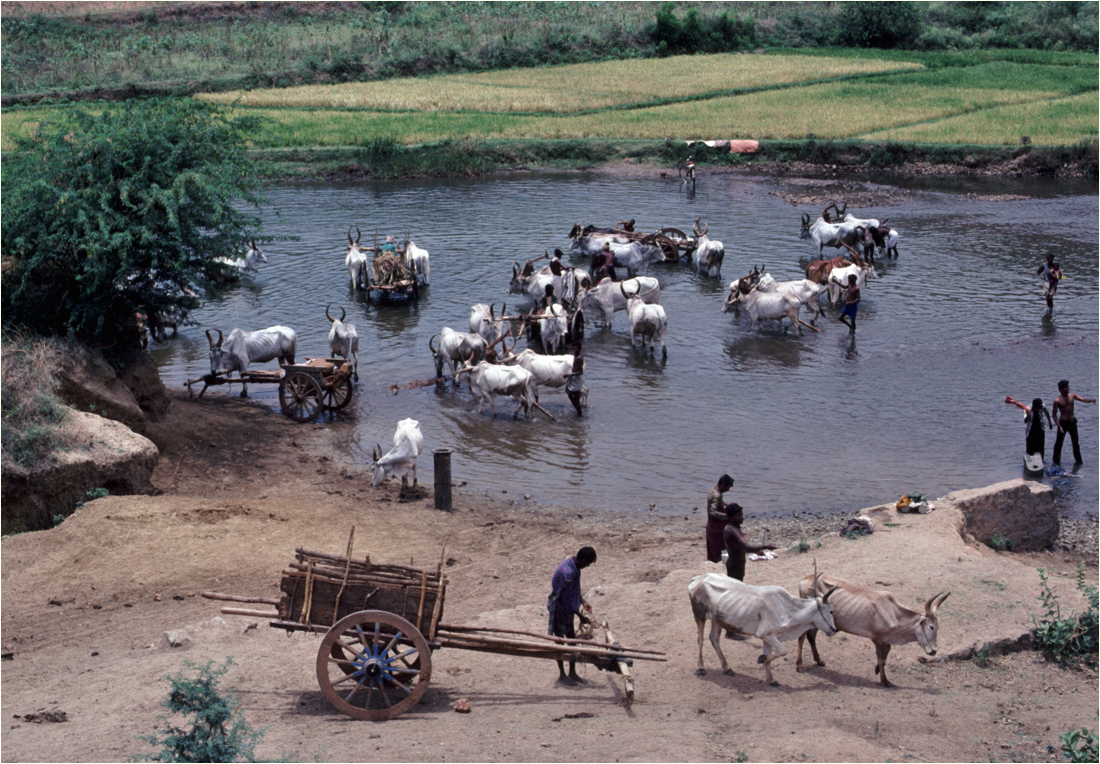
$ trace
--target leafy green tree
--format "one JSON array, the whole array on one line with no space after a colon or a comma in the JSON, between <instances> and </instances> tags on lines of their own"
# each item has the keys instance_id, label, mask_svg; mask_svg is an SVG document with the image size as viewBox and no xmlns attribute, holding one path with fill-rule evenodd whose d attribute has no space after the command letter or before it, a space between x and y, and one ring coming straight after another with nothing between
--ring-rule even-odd
<instances>
[{"instance_id":1,"label":"leafy green tree","mask_svg":"<svg viewBox=\"0 0 1100 764\"><path fill-rule=\"evenodd\" d=\"M843 3L836 20L835 42L840 45L889 49L908 45L920 35L922 28L920 12L915 3L905 2L889 2L864 1Z\"/></svg>"},{"instance_id":2,"label":"leafy green tree","mask_svg":"<svg viewBox=\"0 0 1100 764\"><path fill-rule=\"evenodd\" d=\"M213 670L211 661L201 667L186 661L186 667L196 670L198 676L192 677L181 674L167 677L172 688L164 705L171 712L189 718L189 727L177 726L165 717L161 717L162 727L157 735L141 736L141 740L157 746L160 750L148 756L134 758L138 761L190 762L217 762L254 761L254 747L262 740L263 732L253 729L244 718L235 697L224 697L218 690L218 683L233 661L228 657L222 667Z\"/></svg>"},{"instance_id":3,"label":"leafy green tree","mask_svg":"<svg viewBox=\"0 0 1100 764\"><path fill-rule=\"evenodd\" d=\"M199 304L197 296L225 275L226 265L216 258L240 259L245 242L256 235L260 222L253 209L262 202L258 169L245 154L247 137L259 124L254 117L233 117L222 107L183 99L133 101L95 113L76 108L65 111L53 122L42 122L31 136L18 139L16 151L4 163L2 306L4 326L21 326L43 335L69 335L105 346L132 344L137 334L135 312L173 313L183 318Z\"/></svg>"}]
</instances>

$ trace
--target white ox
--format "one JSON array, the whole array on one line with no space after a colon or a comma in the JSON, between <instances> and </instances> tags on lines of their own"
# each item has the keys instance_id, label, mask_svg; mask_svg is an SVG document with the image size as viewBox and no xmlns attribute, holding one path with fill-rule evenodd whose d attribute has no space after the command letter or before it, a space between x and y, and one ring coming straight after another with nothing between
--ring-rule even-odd
<instances>
[{"instance_id":1,"label":"white ox","mask_svg":"<svg viewBox=\"0 0 1100 764\"><path fill-rule=\"evenodd\" d=\"M296 335L293 329L285 326L274 326L265 329L249 332L234 328L226 339L218 329L218 340L214 342L209 329L206 333L210 346L210 362L212 375L224 370L227 375L235 371L242 376L251 363L265 362L278 358L280 365L293 364L296 350ZM242 388L241 397L247 397L247 383L242 380Z\"/></svg>"},{"instance_id":2,"label":"white ox","mask_svg":"<svg viewBox=\"0 0 1100 764\"><path fill-rule=\"evenodd\" d=\"M214 259L222 267L216 277L222 281L238 281L246 270L254 269L260 263L268 263L266 255L259 249L254 240L250 240L245 248L243 259L230 259L222 256Z\"/></svg>"},{"instance_id":3,"label":"white ox","mask_svg":"<svg viewBox=\"0 0 1100 764\"><path fill-rule=\"evenodd\" d=\"M861 266L854 264L840 268L833 268L830 272L828 278L828 293L830 304L835 306L844 292L848 288L849 276L856 275L856 286L862 290L866 285L867 280L877 277L874 267L870 265Z\"/></svg>"},{"instance_id":4,"label":"white ox","mask_svg":"<svg viewBox=\"0 0 1100 764\"><path fill-rule=\"evenodd\" d=\"M508 288L507 293L521 296L532 302L537 302L545 296L545 289L547 285L553 285L555 295L561 297L561 278L551 273L535 272L525 273L517 261L513 261L513 275Z\"/></svg>"},{"instance_id":5,"label":"white ox","mask_svg":"<svg viewBox=\"0 0 1100 764\"><path fill-rule=\"evenodd\" d=\"M847 225L853 225L861 228L865 231L865 235L861 241L862 245L862 254L873 261L875 246L874 236L873 231L877 230L881 225L879 219L872 218L868 219L861 219L856 217L850 213L846 213L843 218L843 223Z\"/></svg>"},{"instance_id":6,"label":"white ox","mask_svg":"<svg viewBox=\"0 0 1100 764\"><path fill-rule=\"evenodd\" d=\"M398 422L393 438L393 447L383 456L379 444L372 452L373 461L370 466L373 472L372 485L377 486L392 476L400 477L402 483L401 490L403 494L408 489L407 476L410 470L413 475L413 490L418 488L416 469L418 456L423 449L423 436L420 430L418 421L408 418Z\"/></svg>"},{"instance_id":7,"label":"white ox","mask_svg":"<svg viewBox=\"0 0 1100 764\"><path fill-rule=\"evenodd\" d=\"M351 289L364 289L368 285L367 256L360 248L359 241L361 237L360 230L356 228L357 236L354 242L351 237L349 227L348 236L348 250L345 260L345 264L349 277Z\"/></svg>"},{"instance_id":8,"label":"white ox","mask_svg":"<svg viewBox=\"0 0 1100 764\"><path fill-rule=\"evenodd\" d=\"M608 276L593 288L579 292L578 307L588 316L600 319L606 326L611 327L613 313L627 309L628 296L639 295L645 304L658 304L660 297L660 286L656 277L641 276L613 283Z\"/></svg>"},{"instance_id":9,"label":"white ox","mask_svg":"<svg viewBox=\"0 0 1100 764\"><path fill-rule=\"evenodd\" d=\"M830 636L836 631L830 599L833 589L810 599L797 598L780 586L755 586L713 572L693 578L687 587L698 632L699 657L697 675L706 675L703 663L703 636L707 618L711 620L710 640L718 656L724 673L733 674L721 650L719 637L724 630L757 637L763 641L763 653L757 660L765 665L766 679L771 686L779 686L772 676L770 663L788 653L783 642L800 636L810 629L820 629Z\"/></svg>"},{"instance_id":10,"label":"white ox","mask_svg":"<svg viewBox=\"0 0 1100 764\"><path fill-rule=\"evenodd\" d=\"M458 387L457 369L471 359L475 363L484 359L488 346L485 340L477 334L458 332L448 327L444 327L439 334L429 338L429 347L435 360L436 376L442 377L444 364L448 367L453 381ZM439 337L439 348L433 347L432 340Z\"/></svg>"},{"instance_id":11,"label":"white ox","mask_svg":"<svg viewBox=\"0 0 1100 764\"><path fill-rule=\"evenodd\" d=\"M802 303L798 296L790 293L781 293L777 292L767 293L760 291L757 284L746 294L732 289L723 306L723 312L731 312L739 306L745 309L751 318L750 331L754 329L760 319L781 321L785 317L789 318L793 326L797 328L800 336L803 332L799 317L799 313Z\"/></svg>"},{"instance_id":12,"label":"white ox","mask_svg":"<svg viewBox=\"0 0 1100 764\"><path fill-rule=\"evenodd\" d=\"M723 242L711 239L706 235L709 228L704 222L702 231L698 228L701 218L694 220L693 229L696 244L693 253L696 260L698 271L712 278L719 278L724 257L724 247Z\"/></svg>"},{"instance_id":13,"label":"white ox","mask_svg":"<svg viewBox=\"0 0 1100 764\"><path fill-rule=\"evenodd\" d=\"M540 334L544 349L552 355L563 349L569 329L566 310L559 304L549 305L542 313L537 314Z\"/></svg>"},{"instance_id":14,"label":"white ox","mask_svg":"<svg viewBox=\"0 0 1100 764\"><path fill-rule=\"evenodd\" d=\"M533 374L522 367L491 364L485 360L480 363L461 369L458 374L469 374L470 389L479 400L477 414L481 413L486 402L492 407L494 415L498 413L492 395L508 395L520 402L512 416L517 417L520 410L524 411L525 416L530 417L530 410L537 396L537 386Z\"/></svg>"},{"instance_id":15,"label":"white ox","mask_svg":"<svg viewBox=\"0 0 1100 764\"><path fill-rule=\"evenodd\" d=\"M570 233L570 249L590 257L599 254L604 243L608 243L613 253L613 262L615 266L625 268L628 276L635 276L641 273L647 273L651 263L665 261L665 255L659 246L648 238L638 241L632 240L620 234L586 228L582 230L578 223Z\"/></svg>"},{"instance_id":16,"label":"white ox","mask_svg":"<svg viewBox=\"0 0 1100 764\"><path fill-rule=\"evenodd\" d=\"M409 241L406 246L404 254L404 262L406 266L413 274L421 276L425 286L429 285L430 279L430 263L428 251L418 247L415 242Z\"/></svg>"},{"instance_id":17,"label":"white ox","mask_svg":"<svg viewBox=\"0 0 1100 764\"><path fill-rule=\"evenodd\" d=\"M503 318L506 312L506 305L502 304L502 308L499 318L495 313L493 305L478 303L470 307L469 332L479 335L490 345L498 341L505 333Z\"/></svg>"},{"instance_id":18,"label":"white ox","mask_svg":"<svg viewBox=\"0 0 1100 764\"><path fill-rule=\"evenodd\" d=\"M525 369L533 375L536 384L535 401L539 401L537 388L542 386L557 388L564 387L567 382L566 374L571 372L574 362L573 354L551 355L541 355L530 349L526 349L520 353L502 359L501 363L520 367ZM582 407L587 405L588 387L582 386L581 397Z\"/></svg>"},{"instance_id":19,"label":"white ox","mask_svg":"<svg viewBox=\"0 0 1100 764\"><path fill-rule=\"evenodd\" d=\"M353 364L353 375L356 382L359 378L358 371L358 361L359 339L355 325L343 322L347 314L341 306L341 318L335 319L331 316L329 310L331 303L326 308L326 317L332 324L328 337L330 352L334 358L338 356L346 360L351 360Z\"/></svg>"},{"instance_id":20,"label":"white ox","mask_svg":"<svg viewBox=\"0 0 1100 764\"><path fill-rule=\"evenodd\" d=\"M637 294L628 297L620 281L620 289L623 297L627 299L627 311L629 319L631 335L631 346L635 348L635 337L640 334L642 339L642 349L644 350L647 343L654 352L656 344L660 344L663 357L667 357L667 349L665 345L665 340L668 326L667 317L663 307L658 304L648 304Z\"/></svg>"},{"instance_id":21,"label":"white ox","mask_svg":"<svg viewBox=\"0 0 1100 764\"><path fill-rule=\"evenodd\" d=\"M875 592L834 577L821 575L815 583L813 575L803 578L798 587L801 597L812 597L826 590L833 591L834 622L836 630L870 639L876 647L876 672L885 687L893 686L886 676L885 663L892 645L903 645L916 640L927 654L934 656L937 651L938 608L951 592L942 592L928 599L922 612L898 604L890 592ZM808 637L815 665L824 666L816 646L816 631L810 630L799 637L796 669L800 672L804 671L802 656L803 640Z\"/></svg>"},{"instance_id":22,"label":"white ox","mask_svg":"<svg viewBox=\"0 0 1100 764\"><path fill-rule=\"evenodd\" d=\"M793 294L798 297L802 304L810 309L812 313L811 323L815 323L821 312L821 308L818 304L818 298L825 291L825 287L809 279L800 279L781 282L777 281L766 272L760 279L758 285L758 290L765 293L774 292Z\"/></svg>"},{"instance_id":23,"label":"white ox","mask_svg":"<svg viewBox=\"0 0 1100 764\"><path fill-rule=\"evenodd\" d=\"M828 223L821 217L811 224L808 214L803 214L800 232L800 239L809 239L818 246L818 258L822 257L823 247L828 246L838 249L844 247L852 252L858 259L858 252L854 249L858 245L863 245L868 241L873 241L867 232L866 228L845 222L839 223Z\"/></svg>"}]
</instances>

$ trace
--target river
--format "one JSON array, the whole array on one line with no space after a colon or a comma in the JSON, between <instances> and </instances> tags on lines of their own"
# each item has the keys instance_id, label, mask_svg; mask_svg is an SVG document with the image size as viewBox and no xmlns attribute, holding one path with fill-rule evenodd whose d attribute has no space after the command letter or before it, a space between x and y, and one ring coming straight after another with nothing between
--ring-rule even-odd
<instances>
[{"instance_id":1,"label":"river","mask_svg":"<svg viewBox=\"0 0 1100 764\"><path fill-rule=\"evenodd\" d=\"M270 189L263 234L299 238L264 245L269 260L247 281L210 299L192 316L199 322L152 349L166 385L176 386L209 370L205 329L259 328L284 323L298 332L298 358L328 356L326 303L344 305L360 336L361 379L350 407L313 425L330 428L349 457L365 465L376 442L388 449L397 420L416 418L426 438L418 479L431 485L433 449L452 448L452 477L475 488L545 504L677 513L704 506L706 493L723 472L737 480L730 497L758 515L855 510L917 491L933 496L1022 476L1023 414L1003 399L1053 401L1061 377L1086 398L1098 395L1098 208L1096 182L916 180L881 188L902 202L874 208L849 197L849 209L859 216L886 218L901 234L898 259L877 264L878 277L864 288L855 337L826 309L817 332L785 332L772 321L750 333L748 318L720 312L729 281L761 262L777 280L796 279L814 250L798 237L800 215L819 215L820 205L789 205L780 195L798 181L731 174L700 177L694 194L655 173L650 178L570 173L452 180L286 184ZM590 409L579 419L562 391L544 390L540 402L561 421L513 419L508 401L478 416L468 387L434 386L391 393L391 385L435 376L427 341L445 325L466 332L470 304L508 301L509 313L522 306L506 293L512 264L568 244L567 233L575 222L606 224L633 217L641 231L669 225L690 231L693 219L702 218L727 251L720 281L701 278L687 265L654 265L669 323L667 361L631 350L626 315L618 313L612 329L589 328L585 342ZM431 285L416 303L378 304L349 292L344 260L347 227L359 226L365 244L376 231L411 238L431 253ZM1077 403L1085 465L1054 482L1064 517L1097 516L1098 407ZM1048 315L1035 271L1051 252L1066 270L1053 313ZM252 385L251 396L279 410L275 385ZM206 395L238 394L235 386L210 389ZM1018 194L1027 198L994 201L988 197ZM1067 441L1064 467L1073 462Z\"/></svg>"}]
</instances>

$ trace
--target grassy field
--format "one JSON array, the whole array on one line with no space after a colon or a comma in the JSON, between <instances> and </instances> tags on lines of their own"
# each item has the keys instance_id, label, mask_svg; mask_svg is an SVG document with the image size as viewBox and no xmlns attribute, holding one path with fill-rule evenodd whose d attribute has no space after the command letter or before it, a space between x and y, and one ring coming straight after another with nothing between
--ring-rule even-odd
<instances>
[{"instance_id":1,"label":"grassy field","mask_svg":"<svg viewBox=\"0 0 1100 764\"><path fill-rule=\"evenodd\" d=\"M1098 82L1096 65L1032 63L997 60L953 66L938 60L934 68L923 66L918 55L901 57L718 54L610 62L468 74L203 95L198 97L228 104L266 119L266 127L255 139L256 148L367 146L380 139L407 145L439 141L610 139L716 139L723 138L851 140L1014 146L1026 135L1034 146L1097 145ZM11 135L25 134L53 108L5 109L0 148L11 149Z\"/></svg>"}]
</instances>

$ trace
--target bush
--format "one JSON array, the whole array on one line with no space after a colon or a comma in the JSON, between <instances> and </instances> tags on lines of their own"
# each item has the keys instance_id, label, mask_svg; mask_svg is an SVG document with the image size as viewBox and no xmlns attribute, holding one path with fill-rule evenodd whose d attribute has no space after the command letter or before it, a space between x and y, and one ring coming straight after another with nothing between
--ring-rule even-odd
<instances>
[{"instance_id":1,"label":"bush","mask_svg":"<svg viewBox=\"0 0 1100 764\"><path fill-rule=\"evenodd\" d=\"M3 425L0 432L4 462L11 462L24 466L30 466L63 444L56 431L67 415L67 409L54 393L55 383L54 370L64 351L62 344L57 341L31 337L13 333L5 336L0 361L0 395Z\"/></svg>"},{"instance_id":2,"label":"bush","mask_svg":"<svg viewBox=\"0 0 1100 764\"><path fill-rule=\"evenodd\" d=\"M919 37L921 29L921 19L919 10L915 4L907 2L845 2L836 22L835 44L845 46L882 48L887 49L906 46Z\"/></svg>"},{"instance_id":3,"label":"bush","mask_svg":"<svg viewBox=\"0 0 1100 764\"><path fill-rule=\"evenodd\" d=\"M232 658L228 658L221 668L212 669L212 661L201 667L185 660L187 668L197 670L197 676L189 677L182 674L167 677L172 687L164 705L170 712L188 717L189 727L176 727L166 717L159 717L163 725L157 734L139 737L143 741L159 747L158 751L147 756L135 757L135 761L191 762L217 762L254 761L254 747L262 740L263 732L252 729L240 712L239 703L235 696L223 697L218 691L218 684L232 663Z\"/></svg>"},{"instance_id":4,"label":"bush","mask_svg":"<svg viewBox=\"0 0 1100 764\"><path fill-rule=\"evenodd\" d=\"M1008 551L1012 549L1012 541L998 532L993 534L989 541L987 543L988 546L996 551Z\"/></svg>"},{"instance_id":5,"label":"bush","mask_svg":"<svg viewBox=\"0 0 1100 764\"><path fill-rule=\"evenodd\" d=\"M1100 647L1098 639L1098 587L1085 584L1085 567L1079 563L1077 571L1077 589L1083 596L1087 606L1085 612L1070 611L1063 615L1058 596L1050 588L1047 572L1043 567L1038 569L1042 589L1039 598L1044 608L1044 617L1040 620L1032 616L1037 649L1049 660L1055 661L1064 667L1071 662L1081 659L1094 668L1097 664L1097 652Z\"/></svg>"},{"instance_id":6,"label":"bush","mask_svg":"<svg viewBox=\"0 0 1100 764\"><path fill-rule=\"evenodd\" d=\"M255 236L261 220L243 211L240 204L260 205L258 171L245 153L247 136L259 123L251 117L231 118L224 108L189 100L153 99L93 113L70 107L53 120L41 122L32 135L15 139L17 148L3 164L4 204L1 211L5 249L2 296L4 327L19 326L44 335L70 335L108 347L126 347L141 343L137 314L152 312L185 316L200 303L196 295L219 283L227 267L218 259L239 260L246 242Z\"/></svg>"},{"instance_id":7,"label":"bush","mask_svg":"<svg viewBox=\"0 0 1100 764\"><path fill-rule=\"evenodd\" d=\"M1097 762L1100 755L1098 748L1098 737L1083 726L1080 730L1072 730L1060 736L1061 748L1064 758L1072 762Z\"/></svg>"}]
</instances>

